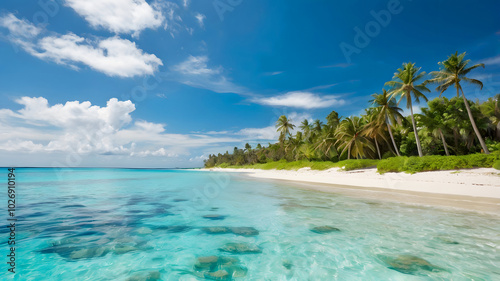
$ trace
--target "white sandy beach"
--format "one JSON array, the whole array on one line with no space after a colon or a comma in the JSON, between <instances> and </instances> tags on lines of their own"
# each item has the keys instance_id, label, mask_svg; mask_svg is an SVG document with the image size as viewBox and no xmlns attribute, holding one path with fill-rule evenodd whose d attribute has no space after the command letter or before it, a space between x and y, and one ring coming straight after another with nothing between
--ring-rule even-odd
<instances>
[{"instance_id":1,"label":"white sandy beach","mask_svg":"<svg viewBox=\"0 0 500 281\"><path fill-rule=\"evenodd\" d=\"M409 192L419 192L448 195L478 197L496 199L500 199L500 171L490 168L469 169L453 171L443 171L423 172L414 174L400 173L387 173L383 175L378 174L375 168L350 171L342 171L337 168L322 171L312 170L309 168L303 168L297 171L285 170L232 169L224 169L217 168L213 169L206 169L212 171L244 173L251 177L266 179L284 180L298 182L318 183L339 186L347 186L365 188L371 188ZM327 187L321 191L329 191Z\"/></svg>"}]
</instances>

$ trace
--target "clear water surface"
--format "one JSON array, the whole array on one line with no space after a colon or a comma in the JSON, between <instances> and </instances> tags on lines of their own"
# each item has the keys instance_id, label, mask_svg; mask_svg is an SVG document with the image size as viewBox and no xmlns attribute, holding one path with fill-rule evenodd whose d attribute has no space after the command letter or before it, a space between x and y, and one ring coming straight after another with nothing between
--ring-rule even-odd
<instances>
[{"instance_id":1,"label":"clear water surface","mask_svg":"<svg viewBox=\"0 0 500 281\"><path fill-rule=\"evenodd\" d=\"M15 276L6 271L8 228L1 227L0 253L4 260L0 280L306 280L500 280L500 216L448 209L408 205L305 190L283 183L251 180L241 176L197 171L115 169L26 169L17 169L17 263ZM2 225L7 218L4 211Z\"/></svg>"}]
</instances>

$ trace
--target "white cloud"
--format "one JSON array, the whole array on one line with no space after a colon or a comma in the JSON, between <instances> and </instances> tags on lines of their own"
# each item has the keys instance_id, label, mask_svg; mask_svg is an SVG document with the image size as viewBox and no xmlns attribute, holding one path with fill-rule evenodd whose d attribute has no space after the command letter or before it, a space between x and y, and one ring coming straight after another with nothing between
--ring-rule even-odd
<instances>
[{"instance_id":1,"label":"white cloud","mask_svg":"<svg viewBox=\"0 0 500 281\"><path fill-rule=\"evenodd\" d=\"M163 62L154 55L146 53L137 47L135 43L128 40L117 37L102 39L97 38L93 40L87 39L68 32L66 35L54 34L43 37L39 35L43 31L24 20L19 20L11 13L0 18L0 26L6 27L9 31L7 38L14 43L22 47L25 51L38 58L55 62L59 64L67 65L74 69L78 69L80 65L85 65L95 70L110 76L129 77L141 75L153 74Z\"/></svg>"},{"instance_id":2,"label":"white cloud","mask_svg":"<svg viewBox=\"0 0 500 281\"><path fill-rule=\"evenodd\" d=\"M480 61L480 63L484 63L486 67L490 65L500 65L500 55L493 57L484 59Z\"/></svg>"},{"instance_id":3,"label":"white cloud","mask_svg":"<svg viewBox=\"0 0 500 281\"><path fill-rule=\"evenodd\" d=\"M42 30L29 22L25 20L21 20L12 14L8 14L0 18L0 26L7 28L12 36L17 36L27 38L32 38L37 36Z\"/></svg>"},{"instance_id":4,"label":"white cloud","mask_svg":"<svg viewBox=\"0 0 500 281\"><path fill-rule=\"evenodd\" d=\"M179 82L193 87L211 90L211 91L219 93L226 93L247 94L247 92L244 88L237 85L228 80L223 74L223 69L221 66L214 68L208 66L208 62L209 60L207 56L189 56L186 60L171 68L177 74L175 78Z\"/></svg>"},{"instance_id":5,"label":"white cloud","mask_svg":"<svg viewBox=\"0 0 500 281\"><path fill-rule=\"evenodd\" d=\"M241 130L236 134L241 135L242 135L249 139L262 140L277 140L279 136L279 134L277 131L275 126L267 126L269 127L259 128L246 128Z\"/></svg>"},{"instance_id":6,"label":"white cloud","mask_svg":"<svg viewBox=\"0 0 500 281\"><path fill-rule=\"evenodd\" d=\"M177 65L172 68L176 71L186 75L205 75L218 74L221 72L220 69L214 69L208 68L207 61L208 63L208 56L201 56L195 57L190 55L187 60Z\"/></svg>"},{"instance_id":7,"label":"white cloud","mask_svg":"<svg viewBox=\"0 0 500 281\"><path fill-rule=\"evenodd\" d=\"M188 7L190 0L183 0L183 5L186 9Z\"/></svg>"},{"instance_id":8,"label":"white cloud","mask_svg":"<svg viewBox=\"0 0 500 281\"><path fill-rule=\"evenodd\" d=\"M263 128L248 128L237 131L197 132L186 134L179 134L167 132L166 125L144 120L134 120L135 105L130 101L120 101L114 98L109 100L104 106L94 105L87 101L70 101L60 104L50 104L48 100L42 97L23 97L15 100L22 108L18 110L0 109L0 165L49 166L54 165L59 166L63 165L74 166L155 167L201 166L204 155L225 151L227 147L241 146L245 143L254 143L260 140L274 142L279 137L273 124ZM293 112L288 115L296 125L304 118L310 118L310 115ZM66 159L78 159L69 161Z\"/></svg>"},{"instance_id":9,"label":"white cloud","mask_svg":"<svg viewBox=\"0 0 500 281\"><path fill-rule=\"evenodd\" d=\"M75 66L80 63L111 76L130 77L140 75L153 74L163 62L153 54L148 54L137 48L136 44L128 40L115 37L99 40L91 41L82 37L70 33L70 34L59 36L50 36L43 38L38 42L39 52L32 54L42 59L52 60L57 63Z\"/></svg>"},{"instance_id":10,"label":"white cloud","mask_svg":"<svg viewBox=\"0 0 500 281\"><path fill-rule=\"evenodd\" d=\"M310 109L319 108L324 108L339 105L345 104L345 101L335 96L328 95L324 96L320 96L309 92L289 92L285 94L277 96L272 97L260 98L253 99L254 102L265 105L274 106L280 106L300 108Z\"/></svg>"},{"instance_id":11,"label":"white cloud","mask_svg":"<svg viewBox=\"0 0 500 281\"><path fill-rule=\"evenodd\" d=\"M272 76L279 75L285 72L283 71L277 71L273 72L267 72L263 74L267 76Z\"/></svg>"},{"instance_id":12,"label":"white cloud","mask_svg":"<svg viewBox=\"0 0 500 281\"><path fill-rule=\"evenodd\" d=\"M200 148L218 144L240 142L240 139L228 136L211 136L207 134L178 134L166 133L165 125L137 119L132 125L133 120L131 114L135 109L135 105L130 101L119 101L114 98L109 100L104 107L93 105L89 102L70 101L63 104L49 105L47 99L43 98L21 97L15 102L23 106L20 110L0 109L0 150L6 151L52 153L58 152L91 155L118 155L148 157L177 157L181 155L190 155L192 149Z\"/></svg>"},{"instance_id":13,"label":"white cloud","mask_svg":"<svg viewBox=\"0 0 500 281\"><path fill-rule=\"evenodd\" d=\"M162 10L163 16L164 14L165 19L163 23L163 28L168 31L169 31L172 37L175 38L175 35L181 31L179 30L186 30L191 33L190 28L183 24L183 20L179 13L179 6L175 3L167 1L154 1L154 7L159 10Z\"/></svg>"},{"instance_id":14,"label":"white cloud","mask_svg":"<svg viewBox=\"0 0 500 281\"><path fill-rule=\"evenodd\" d=\"M260 128L248 128L242 129L235 134L240 135L245 137L245 140L261 140L278 141L279 134L273 120L271 123L274 123L268 127ZM307 113L302 113L292 112L288 114L283 112L283 115L286 115L291 122L296 126L290 133L295 134L298 129L299 124L305 119L312 121L311 115ZM276 116L276 120L279 118Z\"/></svg>"},{"instance_id":15,"label":"white cloud","mask_svg":"<svg viewBox=\"0 0 500 281\"><path fill-rule=\"evenodd\" d=\"M118 34L124 33L137 35L143 30L148 28L155 29L161 26L164 20L164 17L161 11L150 5L144 0L65 0L65 4L73 9L95 28L103 28Z\"/></svg>"},{"instance_id":16,"label":"white cloud","mask_svg":"<svg viewBox=\"0 0 500 281\"><path fill-rule=\"evenodd\" d=\"M323 66L320 66L320 68L346 68L351 66L354 64L346 63L340 63L336 64Z\"/></svg>"},{"instance_id":17,"label":"white cloud","mask_svg":"<svg viewBox=\"0 0 500 281\"><path fill-rule=\"evenodd\" d=\"M6 147L13 149L21 149L21 146L8 146L9 141L18 142L37 151L71 151L82 153L93 151L98 153L123 151L125 148L113 145L112 136L124 126L131 122L130 113L135 110L135 106L129 101L120 101L111 98L107 103L106 107L92 106L90 102L81 102L76 101L50 106L45 98L41 97L37 98L23 97L15 101L24 107L16 112L3 109L1 119L10 118L14 122L21 123L16 126L21 132L30 131L30 136L22 133L10 134L0 134L0 140L5 141L6 145L0 148L7 150ZM13 129L7 125L0 127L0 132L4 133ZM49 137L46 132L50 132Z\"/></svg>"},{"instance_id":18,"label":"white cloud","mask_svg":"<svg viewBox=\"0 0 500 281\"><path fill-rule=\"evenodd\" d=\"M206 17L205 15L198 13L195 16L195 17L197 20L201 28L202 27L203 29L204 25L204 21Z\"/></svg>"}]
</instances>

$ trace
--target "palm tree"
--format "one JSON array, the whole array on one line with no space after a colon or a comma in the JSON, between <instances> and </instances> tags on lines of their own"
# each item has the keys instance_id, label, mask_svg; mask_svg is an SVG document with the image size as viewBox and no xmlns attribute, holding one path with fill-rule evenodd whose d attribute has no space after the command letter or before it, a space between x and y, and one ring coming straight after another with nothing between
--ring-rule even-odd
<instances>
[{"instance_id":1,"label":"palm tree","mask_svg":"<svg viewBox=\"0 0 500 281\"><path fill-rule=\"evenodd\" d=\"M472 114L469 103L466 98L460 83L462 81L479 86L481 90L484 84L479 80L466 77L469 72L479 67L484 67L484 64L478 64L468 67L470 60L463 60L466 54L465 52L459 55L458 52L449 56L447 60L438 63L440 66L440 71L435 71L430 73L434 78L425 82L440 84L436 89L441 94L453 85L457 91L457 97L459 97L461 92L468 114L470 122L483 150L486 154L490 153L480 133Z\"/></svg>"},{"instance_id":2,"label":"palm tree","mask_svg":"<svg viewBox=\"0 0 500 281\"><path fill-rule=\"evenodd\" d=\"M327 122L327 127L328 127L333 130L335 130L339 124L342 117L339 117L338 113L336 111L332 111L326 118Z\"/></svg>"},{"instance_id":3,"label":"palm tree","mask_svg":"<svg viewBox=\"0 0 500 281\"><path fill-rule=\"evenodd\" d=\"M283 144L287 136L291 135L290 131L294 129L295 127L296 126L291 123L292 120L287 118L285 115L281 115L283 116L280 116L276 123L276 127L278 132L280 132L279 140L281 144Z\"/></svg>"},{"instance_id":4,"label":"palm tree","mask_svg":"<svg viewBox=\"0 0 500 281\"><path fill-rule=\"evenodd\" d=\"M363 129L363 135L373 139L375 143L377 152L379 159L383 159L382 158L378 142L379 138L386 140L385 129L386 129L385 118L381 123L381 117L380 108L375 108L367 111L368 115L366 116L367 122Z\"/></svg>"},{"instance_id":5,"label":"palm tree","mask_svg":"<svg viewBox=\"0 0 500 281\"><path fill-rule=\"evenodd\" d=\"M491 124L491 128L494 134L496 131L496 138L499 142L500 140L500 94L498 94L494 97L491 97L485 102L480 105L481 112L487 117L490 119Z\"/></svg>"},{"instance_id":6,"label":"palm tree","mask_svg":"<svg viewBox=\"0 0 500 281\"><path fill-rule=\"evenodd\" d=\"M389 96L388 92L384 88L382 94L374 94L371 96L375 99L369 101L374 105L380 110L378 123L384 123L387 125L388 131L392 141L394 148L398 157L400 154L392 133L391 124L394 125L396 124L396 119L401 120L404 118L402 114L401 115L402 109L397 106L395 101Z\"/></svg>"},{"instance_id":7,"label":"palm tree","mask_svg":"<svg viewBox=\"0 0 500 281\"><path fill-rule=\"evenodd\" d=\"M421 79L427 74L424 72L419 73L421 68L415 67L415 63L409 63L404 63L403 68L399 68L394 75L393 80L386 83L387 86L391 87L390 93L391 97L400 96L399 104L404 98L406 101L407 108L410 109L412 122L419 156L422 157L423 155L419 137L413 112L412 103L413 97L416 103L420 103L420 97L427 101L427 97L421 92L431 92L425 85L425 82L421 84L416 85L420 79Z\"/></svg>"},{"instance_id":8,"label":"palm tree","mask_svg":"<svg viewBox=\"0 0 500 281\"><path fill-rule=\"evenodd\" d=\"M342 151L340 155L344 154L347 150L349 160L351 155L357 159L365 157L368 149L374 152L374 148L371 142L362 134L363 127L362 118L355 116L353 117L349 117L343 120L338 127L335 136L337 140L335 144L340 143L339 147Z\"/></svg>"},{"instance_id":9,"label":"palm tree","mask_svg":"<svg viewBox=\"0 0 500 281\"><path fill-rule=\"evenodd\" d=\"M324 128L323 133L316 143L314 145L314 150L317 152L322 152L322 153L326 158L330 158L333 156L337 155L337 151L335 147L336 140L335 137L334 131L329 128Z\"/></svg>"},{"instance_id":10,"label":"palm tree","mask_svg":"<svg viewBox=\"0 0 500 281\"><path fill-rule=\"evenodd\" d=\"M309 138L312 127L312 126L307 119L304 119L299 127L303 132L305 138Z\"/></svg>"},{"instance_id":11,"label":"palm tree","mask_svg":"<svg viewBox=\"0 0 500 281\"><path fill-rule=\"evenodd\" d=\"M435 137L441 139L446 155L450 156L447 145L443 131L446 128L442 112L445 106L441 103L445 102L441 99L436 98L436 99L429 102L429 108L422 108L422 114L418 115L421 122L424 126L424 130L428 131L431 134Z\"/></svg>"},{"instance_id":12,"label":"palm tree","mask_svg":"<svg viewBox=\"0 0 500 281\"><path fill-rule=\"evenodd\" d=\"M323 122L318 119L316 119L313 124L313 130L317 135L321 134L323 126L324 125Z\"/></svg>"},{"instance_id":13,"label":"palm tree","mask_svg":"<svg viewBox=\"0 0 500 281\"><path fill-rule=\"evenodd\" d=\"M251 146L248 142L247 144L246 142L244 151L247 153L251 152L252 150Z\"/></svg>"}]
</instances>

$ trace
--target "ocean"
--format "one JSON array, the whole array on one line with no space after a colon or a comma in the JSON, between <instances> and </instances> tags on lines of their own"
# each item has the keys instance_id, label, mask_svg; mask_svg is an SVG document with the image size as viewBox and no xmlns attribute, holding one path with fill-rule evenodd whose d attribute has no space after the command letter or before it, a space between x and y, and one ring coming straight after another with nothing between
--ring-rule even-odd
<instances>
[{"instance_id":1,"label":"ocean","mask_svg":"<svg viewBox=\"0 0 500 281\"><path fill-rule=\"evenodd\" d=\"M3 268L0 274L0 280L126 280L131 281L150 280L500 280L500 215L486 214L453 208L424 206L307 190L292 183L251 179L241 175L191 170L107 169L88 168L68 169L41 168L16 168L15 173L15 215L8 217L7 192L4 192L0 246ZM15 218L15 274L8 271L10 247L8 238L12 235L9 218ZM7 179L7 168L3 168Z\"/></svg>"}]
</instances>

